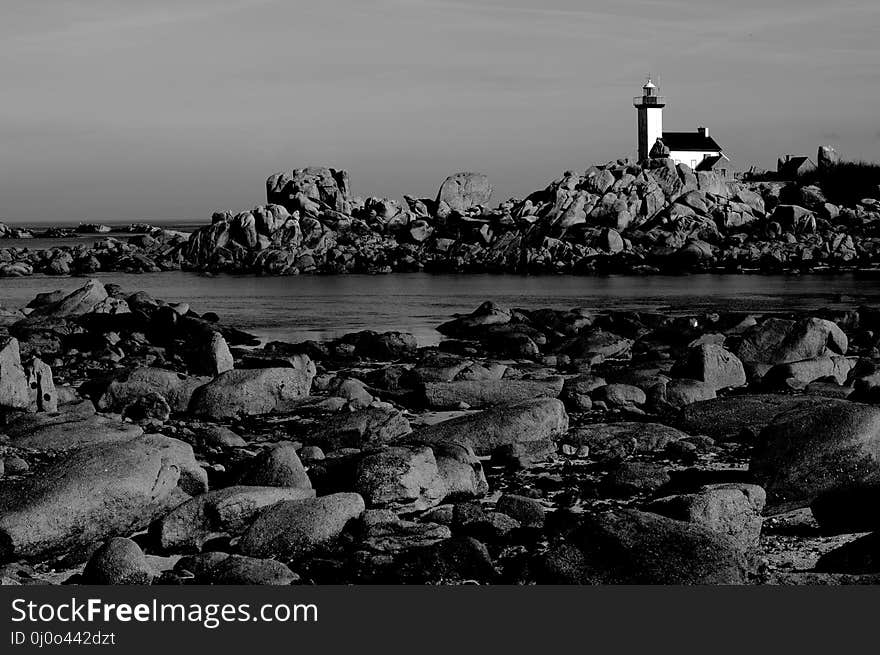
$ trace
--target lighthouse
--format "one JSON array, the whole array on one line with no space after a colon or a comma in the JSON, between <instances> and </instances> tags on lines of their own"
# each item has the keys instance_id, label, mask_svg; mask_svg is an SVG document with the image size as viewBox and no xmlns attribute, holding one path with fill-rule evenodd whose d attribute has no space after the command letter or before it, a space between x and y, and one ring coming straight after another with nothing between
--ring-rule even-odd
<instances>
[{"instance_id":1,"label":"lighthouse","mask_svg":"<svg viewBox=\"0 0 880 655\"><path fill-rule=\"evenodd\" d=\"M665 98L659 95L659 90L649 77L642 89L643 93L633 99L633 104L637 108L638 120L638 157L640 161L648 158L652 147L657 140L663 136L662 110L665 105Z\"/></svg>"}]
</instances>

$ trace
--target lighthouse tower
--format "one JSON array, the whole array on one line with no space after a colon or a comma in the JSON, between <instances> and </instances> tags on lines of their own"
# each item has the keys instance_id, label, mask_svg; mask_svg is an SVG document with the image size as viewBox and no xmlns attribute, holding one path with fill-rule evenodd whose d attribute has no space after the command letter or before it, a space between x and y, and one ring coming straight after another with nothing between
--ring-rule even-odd
<instances>
[{"instance_id":1,"label":"lighthouse tower","mask_svg":"<svg viewBox=\"0 0 880 655\"><path fill-rule=\"evenodd\" d=\"M662 110L665 105L665 98L659 95L659 90L649 77L643 88L643 94L634 98L633 103L637 109L638 117L638 157L640 161L648 158L650 151L657 139L662 137L663 133L662 116Z\"/></svg>"}]
</instances>

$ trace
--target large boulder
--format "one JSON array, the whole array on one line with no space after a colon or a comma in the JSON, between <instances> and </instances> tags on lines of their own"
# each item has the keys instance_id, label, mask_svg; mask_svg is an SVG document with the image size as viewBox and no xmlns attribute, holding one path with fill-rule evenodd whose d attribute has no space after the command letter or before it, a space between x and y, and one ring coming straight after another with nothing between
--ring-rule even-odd
<instances>
[{"instance_id":1,"label":"large boulder","mask_svg":"<svg viewBox=\"0 0 880 655\"><path fill-rule=\"evenodd\" d=\"M183 412L187 410L194 390L208 382L210 378L185 375L174 371L156 368L146 367L132 370L111 381L104 393L98 398L97 408L103 411L122 412L139 398L150 393L156 393L163 397L174 412Z\"/></svg>"},{"instance_id":2,"label":"large boulder","mask_svg":"<svg viewBox=\"0 0 880 655\"><path fill-rule=\"evenodd\" d=\"M218 332L212 332L203 344L200 344L199 353L199 370L208 375L214 376L234 368L234 360L228 345L222 334Z\"/></svg>"},{"instance_id":3,"label":"large boulder","mask_svg":"<svg viewBox=\"0 0 880 655\"><path fill-rule=\"evenodd\" d=\"M657 423L622 421L624 422L590 424L572 429L562 438L563 442L576 447L587 447L591 458L602 460L623 458L638 454L661 452L670 444L688 436L688 435L672 427Z\"/></svg>"},{"instance_id":4,"label":"large boulder","mask_svg":"<svg viewBox=\"0 0 880 655\"><path fill-rule=\"evenodd\" d=\"M91 279L86 284L60 299L56 302L36 307L29 315L28 320L50 317L55 318L63 318L85 314L94 310L96 306L104 301L109 297L105 288L98 280Z\"/></svg>"},{"instance_id":5,"label":"large boulder","mask_svg":"<svg viewBox=\"0 0 880 655\"><path fill-rule=\"evenodd\" d=\"M418 350L418 344L415 336L409 333L392 331L381 333L369 330L348 334L339 339L338 343L354 346L355 355L369 359L384 360L393 360L412 355Z\"/></svg>"},{"instance_id":6,"label":"large boulder","mask_svg":"<svg viewBox=\"0 0 880 655\"><path fill-rule=\"evenodd\" d=\"M281 228L290 217L290 214L285 207L281 205L269 204L270 205L260 206L255 208L252 213L254 217L256 230L259 235L271 235Z\"/></svg>"},{"instance_id":7,"label":"large boulder","mask_svg":"<svg viewBox=\"0 0 880 655\"><path fill-rule=\"evenodd\" d=\"M848 347L848 339L841 329L833 321L817 318L811 318L794 321L774 318L770 318L750 329L744 334L741 342L735 350L736 355L744 362L752 362L770 364L780 364L810 359L827 354L845 355Z\"/></svg>"},{"instance_id":8,"label":"large boulder","mask_svg":"<svg viewBox=\"0 0 880 655\"><path fill-rule=\"evenodd\" d=\"M437 204L444 203L452 210L463 213L479 205L484 205L488 203L491 197L493 189L486 175L481 173L461 172L447 177L439 189L437 200Z\"/></svg>"},{"instance_id":9,"label":"large boulder","mask_svg":"<svg viewBox=\"0 0 880 655\"><path fill-rule=\"evenodd\" d=\"M284 206L289 212L304 209L301 197L321 203L331 209L344 214L351 214L350 179L347 171L323 167L308 167L273 174L266 180L267 203Z\"/></svg>"},{"instance_id":10,"label":"large boulder","mask_svg":"<svg viewBox=\"0 0 880 655\"><path fill-rule=\"evenodd\" d=\"M39 473L18 483L9 485L0 490L0 560L15 558L43 558L71 550L73 555L80 554L91 545L108 537L130 533L143 528L189 498L191 494L203 493L207 488L206 474L195 459L191 447L183 442L160 435L148 435L122 442L90 446L76 450Z\"/></svg>"},{"instance_id":11,"label":"large boulder","mask_svg":"<svg viewBox=\"0 0 880 655\"><path fill-rule=\"evenodd\" d=\"M130 539L122 537L116 537L109 540L94 552L84 568L82 580L88 584L105 585L149 585L155 576L155 571L151 568L143 552L136 542Z\"/></svg>"},{"instance_id":12,"label":"large boulder","mask_svg":"<svg viewBox=\"0 0 880 655\"><path fill-rule=\"evenodd\" d=\"M633 344L633 340L617 334L598 328L590 328L582 331L579 335L563 345L561 352L576 360L585 360L592 363L597 363L607 358L623 358L628 355Z\"/></svg>"},{"instance_id":13,"label":"large boulder","mask_svg":"<svg viewBox=\"0 0 880 655\"><path fill-rule=\"evenodd\" d=\"M21 362L19 343L14 337L8 337L4 339L0 338L0 407L16 409L27 409L31 403L27 377Z\"/></svg>"},{"instance_id":14,"label":"large boulder","mask_svg":"<svg viewBox=\"0 0 880 655\"><path fill-rule=\"evenodd\" d=\"M37 357L34 357L26 368L29 395L30 399L30 409L39 412L56 412L58 408L58 396L51 367Z\"/></svg>"},{"instance_id":15,"label":"large boulder","mask_svg":"<svg viewBox=\"0 0 880 655\"><path fill-rule=\"evenodd\" d=\"M840 155L831 145L822 145L818 147L817 158L817 165L820 169L825 168L830 168L836 165L840 162Z\"/></svg>"},{"instance_id":16,"label":"large boulder","mask_svg":"<svg viewBox=\"0 0 880 655\"><path fill-rule=\"evenodd\" d=\"M214 419L223 419L241 415L265 414L275 411L282 411L298 398L308 395L316 370L314 364L305 356L299 356L300 367L293 368L235 369L222 373L211 382L196 389L192 396L189 409L194 414Z\"/></svg>"},{"instance_id":17,"label":"large boulder","mask_svg":"<svg viewBox=\"0 0 880 655\"><path fill-rule=\"evenodd\" d=\"M749 566L744 553L734 541L724 534L699 524L680 521L656 514L629 509L625 509L587 517L580 528L564 543L550 550L545 558L544 565L545 582L584 584L667 584L679 585L702 584L742 584L746 582Z\"/></svg>"},{"instance_id":18,"label":"large boulder","mask_svg":"<svg viewBox=\"0 0 880 655\"><path fill-rule=\"evenodd\" d=\"M542 380L520 379L481 380L468 380L448 382L428 382L424 384L426 400L429 407L435 409L456 409L463 405L473 408L482 408L516 403L542 397L557 398L563 390L564 377L558 376Z\"/></svg>"},{"instance_id":19,"label":"large boulder","mask_svg":"<svg viewBox=\"0 0 880 655\"><path fill-rule=\"evenodd\" d=\"M869 485L829 491L822 494L815 498L809 507L822 532L827 534L856 533L880 530L880 485Z\"/></svg>"},{"instance_id":20,"label":"large boulder","mask_svg":"<svg viewBox=\"0 0 880 655\"><path fill-rule=\"evenodd\" d=\"M815 571L829 573L844 573L859 574L880 572L880 532L872 532L853 541L844 544L822 555L816 562Z\"/></svg>"},{"instance_id":21,"label":"large boulder","mask_svg":"<svg viewBox=\"0 0 880 655\"><path fill-rule=\"evenodd\" d=\"M620 383L613 383L597 388L593 394L593 399L599 401L604 402L607 406L628 408L633 406L644 405L647 399L645 392L639 387L632 385Z\"/></svg>"},{"instance_id":22,"label":"large boulder","mask_svg":"<svg viewBox=\"0 0 880 655\"><path fill-rule=\"evenodd\" d=\"M831 356L826 355L821 357L775 365L766 372L762 379L764 385L777 388L785 388L802 389L814 381L826 378L833 378L838 385L843 385L847 380L850 372L856 364L856 359L839 355Z\"/></svg>"},{"instance_id":23,"label":"large boulder","mask_svg":"<svg viewBox=\"0 0 880 655\"><path fill-rule=\"evenodd\" d=\"M691 404L716 398L716 392L714 387L711 383L698 380L683 378L678 378L667 381L661 381L653 385L650 389L650 402L657 410L679 410Z\"/></svg>"},{"instance_id":24,"label":"large boulder","mask_svg":"<svg viewBox=\"0 0 880 655\"><path fill-rule=\"evenodd\" d=\"M652 494L671 483L668 467L662 463L641 461L622 461L616 463L601 480L601 488L604 494L616 497L625 497L644 494Z\"/></svg>"},{"instance_id":25,"label":"large boulder","mask_svg":"<svg viewBox=\"0 0 880 655\"><path fill-rule=\"evenodd\" d=\"M763 431L753 452L749 469L753 477L767 492L766 513L774 514L809 506L819 495L855 487L880 485L880 408L843 400L813 399L779 414Z\"/></svg>"},{"instance_id":26,"label":"large boulder","mask_svg":"<svg viewBox=\"0 0 880 655\"><path fill-rule=\"evenodd\" d=\"M414 548L429 546L452 536L451 530L447 526L425 521L416 522L399 518L392 510L367 510L363 515L360 548L376 553L398 553Z\"/></svg>"},{"instance_id":27,"label":"large boulder","mask_svg":"<svg viewBox=\"0 0 880 655\"><path fill-rule=\"evenodd\" d=\"M680 372L683 377L706 382L716 391L724 389L744 386L747 382L746 375L742 362L733 354L720 345L707 343L703 343L690 349L684 362L682 362Z\"/></svg>"},{"instance_id":28,"label":"large boulder","mask_svg":"<svg viewBox=\"0 0 880 655\"><path fill-rule=\"evenodd\" d=\"M748 394L698 401L683 407L676 424L689 433L706 435L718 441L754 441L764 428L782 411L811 400L805 398L774 394Z\"/></svg>"},{"instance_id":29,"label":"large boulder","mask_svg":"<svg viewBox=\"0 0 880 655\"><path fill-rule=\"evenodd\" d=\"M433 450L427 446L392 446L367 455L361 459L357 467L354 488L363 498L367 507L392 509L396 511L421 511L439 504L447 495L447 488L444 480L439 471Z\"/></svg>"},{"instance_id":30,"label":"large boulder","mask_svg":"<svg viewBox=\"0 0 880 655\"><path fill-rule=\"evenodd\" d=\"M56 413L41 413L20 415L8 423L4 430L15 447L62 451L100 444L126 441L141 436L144 430L137 425L122 422L118 418L96 414L93 404L87 400L78 403L62 405Z\"/></svg>"},{"instance_id":31,"label":"large boulder","mask_svg":"<svg viewBox=\"0 0 880 655\"><path fill-rule=\"evenodd\" d=\"M281 487L311 489L312 485L295 448L294 444L287 442L282 442L274 445L259 455L250 460L245 466L238 478L239 484L271 487Z\"/></svg>"},{"instance_id":32,"label":"large boulder","mask_svg":"<svg viewBox=\"0 0 880 655\"><path fill-rule=\"evenodd\" d=\"M335 450L341 448L361 448L393 442L413 431L406 417L398 410L375 407L369 407L352 412L339 412L319 422L306 434L305 439L309 444L316 445L327 450Z\"/></svg>"},{"instance_id":33,"label":"large boulder","mask_svg":"<svg viewBox=\"0 0 880 655\"><path fill-rule=\"evenodd\" d=\"M193 584L204 585L241 585L245 586L260 585L287 586L300 578L285 564L273 559L256 558L213 551L181 558L174 567L175 572L185 575Z\"/></svg>"},{"instance_id":34,"label":"large boulder","mask_svg":"<svg viewBox=\"0 0 880 655\"><path fill-rule=\"evenodd\" d=\"M582 374L575 377L566 379L561 396L565 403L566 407L569 411L589 411L592 407L592 400L591 395L593 391L607 384L606 379L589 374Z\"/></svg>"},{"instance_id":35,"label":"large boulder","mask_svg":"<svg viewBox=\"0 0 880 655\"><path fill-rule=\"evenodd\" d=\"M504 325L510 322L512 317L510 309L496 304L490 301L486 301L469 314L457 317L438 326L437 330L442 334L452 336L469 336L492 325Z\"/></svg>"},{"instance_id":36,"label":"large boulder","mask_svg":"<svg viewBox=\"0 0 880 655\"><path fill-rule=\"evenodd\" d=\"M207 492L188 500L151 525L151 532L162 549L177 551L197 551L210 539L221 536L238 535L246 529L259 511L278 502L314 498L315 492L311 489L285 487L233 486Z\"/></svg>"},{"instance_id":37,"label":"large boulder","mask_svg":"<svg viewBox=\"0 0 880 655\"><path fill-rule=\"evenodd\" d=\"M457 442L469 445L477 455L487 455L500 446L535 441L543 441L560 436L567 431L569 420L563 404L559 399L543 398L505 406L497 407L447 420L421 429L413 433L410 439L426 443Z\"/></svg>"},{"instance_id":38,"label":"large boulder","mask_svg":"<svg viewBox=\"0 0 880 655\"><path fill-rule=\"evenodd\" d=\"M239 548L243 554L258 557L296 558L312 552L317 548L338 538L349 521L359 518L365 510L364 499L357 493L337 493L317 498L280 502L262 511L240 539Z\"/></svg>"},{"instance_id":39,"label":"large boulder","mask_svg":"<svg viewBox=\"0 0 880 655\"><path fill-rule=\"evenodd\" d=\"M545 522L546 514L544 506L536 499L513 494L504 494L498 500L496 504L496 510L516 520L522 527L531 528L543 528Z\"/></svg>"},{"instance_id":40,"label":"large boulder","mask_svg":"<svg viewBox=\"0 0 880 655\"><path fill-rule=\"evenodd\" d=\"M784 230L799 234L810 233L816 231L816 221L815 214L808 209L799 205L787 204L778 204L774 210L772 215L773 221L781 225Z\"/></svg>"},{"instance_id":41,"label":"large boulder","mask_svg":"<svg viewBox=\"0 0 880 655\"><path fill-rule=\"evenodd\" d=\"M485 545L475 538L466 536L456 536L433 544L409 549L394 560L394 568L390 576L392 582L404 584L433 584L470 581L477 581L481 583L491 583L497 576L492 558Z\"/></svg>"},{"instance_id":42,"label":"large boulder","mask_svg":"<svg viewBox=\"0 0 880 655\"><path fill-rule=\"evenodd\" d=\"M452 501L482 497L489 491L489 487L482 464L470 447L464 444L439 442L431 445L437 465L438 472L445 486L445 500Z\"/></svg>"},{"instance_id":43,"label":"large boulder","mask_svg":"<svg viewBox=\"0 0 880 655\"><path fill-rule=\"evenodd\" d=\"M729 536L745 550L755 549L758 545L763 521L762 514L766 499L766 494L760 486L748 484L714 484L705 486L696 492L664 497L654 501L647 506L647 510L675 519L700 524Z\"/></svg>"}]
</instances>

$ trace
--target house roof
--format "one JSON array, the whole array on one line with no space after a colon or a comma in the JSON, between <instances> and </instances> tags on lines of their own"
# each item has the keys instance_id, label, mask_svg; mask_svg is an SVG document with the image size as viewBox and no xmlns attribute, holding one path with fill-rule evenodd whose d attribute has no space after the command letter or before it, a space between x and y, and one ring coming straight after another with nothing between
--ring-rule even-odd
<instances>
[{"instance_id":1,"label":"house roof","mask_svg":"<svg viewBox=\"0 0 880 655\"><path fill-rule=\"evenodd\" d=\"M787 160L780 158L777 163L777 173L788 175L793 175L798 173L798 171L810 169L815 167L815 165L809 157L803 156L792 156Z\"/></svg>"},{"instance_id":2,"label":"house roof","mask_svg":"<svg viewBox=\"0 0 880 655\"><path fill-rule=\"evenodd\" d=\"M701 161L698 164L695 170L698 171L709 171L713 170L716 164L726 158L722 155L718 155L716 156L712 156L706 157Z\"/></svg>"},{"instance_id":3,"label":"house roof","mask_svg":"<svg viewBox=\"0 0 880 655\"><path fill-rule=\"evenodd\" d=\"M663 142L670 150L679 151L697 151L701 152L716 151L722 151L721 147L712 137L703 135L698 132L663 132L662 137Z\"/></svg>"},{"instance_id":4,"label":"house roof","mask_svg":"<svg viewBox=\"0 0 880 655\"><path fill-rule=\"evenodd\" d=\"M780 161L782 165L787 167L790 166L794 168L798 168L806 163L813 165L809 157L803 156L793 156L787 160L781 159Z\"/></svg>"}]
</instances>

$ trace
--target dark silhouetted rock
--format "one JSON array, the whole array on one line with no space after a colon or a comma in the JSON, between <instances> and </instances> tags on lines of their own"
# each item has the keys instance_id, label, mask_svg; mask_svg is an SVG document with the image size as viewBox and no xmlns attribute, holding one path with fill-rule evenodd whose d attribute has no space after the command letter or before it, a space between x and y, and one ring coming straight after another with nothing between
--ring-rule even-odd
<instances>
[{"instance_id":1,"label":"dark silhouetted rock","mask_svg":"<svg viewBox=\"0 0 880 655\"><path fill-rule=\"evenodd\" d=\"M744 584L747 580L748 564L742 551L729 537L699 524L675 520L656 514L625 509L588 517L566 544L550 551L545 560L545 582L576 584L668 584L680 585L703 584Z\"/></svg>"},{"instance_id":2,"label":"dark silhouetted rock","mask_svg":"<svg viewBox=\"0 0 880 655\"><path fill-rule=\"evenodd\" d=\"M880 484L880 408L834 399L813 399L779 414L763 431L752 455L749 470L754 478L767 492L767 513L773 514L809 506L816 498L828 492L867 485Z\"/></svg>"}]
</instances>

